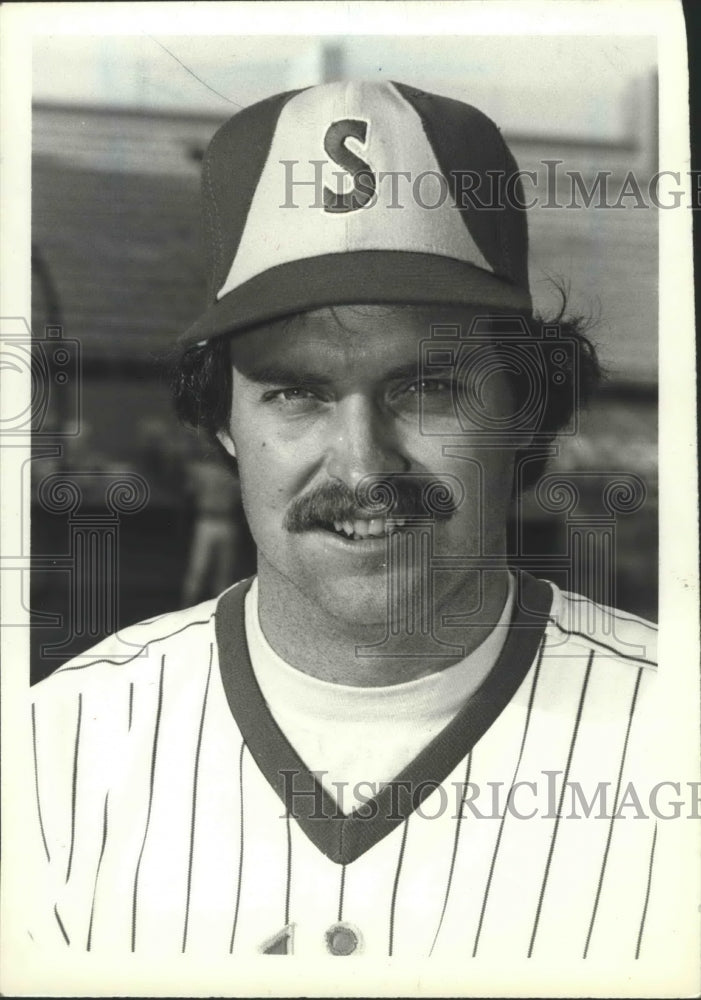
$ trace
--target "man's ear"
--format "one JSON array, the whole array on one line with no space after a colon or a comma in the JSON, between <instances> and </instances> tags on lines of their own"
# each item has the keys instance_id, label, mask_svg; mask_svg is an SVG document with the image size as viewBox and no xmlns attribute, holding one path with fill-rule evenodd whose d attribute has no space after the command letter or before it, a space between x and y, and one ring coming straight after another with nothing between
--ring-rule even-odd
<instances>
[{"instance_id":1,"label":"man's ear","mask_svg":"<svg viewBox=\"0 0 701 1000\"><path fill-rule=\"evenodd\" d=\"M230 456L235 459L236 457L236 450L234 442L230 434L227 430L223 429L216 432L216 436L221 445Z\"/></svg>"}]
</instances>

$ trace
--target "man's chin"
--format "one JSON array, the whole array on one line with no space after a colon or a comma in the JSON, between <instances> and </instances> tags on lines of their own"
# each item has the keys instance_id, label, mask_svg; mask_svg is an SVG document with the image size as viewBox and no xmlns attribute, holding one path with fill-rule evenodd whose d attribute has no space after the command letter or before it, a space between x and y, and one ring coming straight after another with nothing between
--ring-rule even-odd
<instances>
[{"instance_id":1,"label":"man's chin","mask_svg":"<svg viewBox=\"0 0 701 1000\"><path fill-rule=\"evenodd\" d=\"M340 630L368 630L374 634L368 641L374 641L376 632L379 638L385 634L388 618L388 607L387 588L384 574L373 581L366 580L350 582L341 578L318 577L305 588L307 599L328 617L338 624Z\"/></svg>"},{"instance_id":2,"label":"man's chin","mask_svg":"<svg viewBox=\"0 0 701 1000\"><path fill-rule=\"evenodd\" d=\"M282 576L300 592L310 606L338 622L340 628L368 628L384 635L390 619L397 625L406 616L413 617L428 591L426 568L416 565L414 573L409 572L405 558L392 557L389 545L397 543L386 536L375 538L351 539L323 529L288 535L291 542L284 553L266 561L273 575Z\"/></svg>"},{"instance_id":3,"label":"man's chin","mask_svg":"<svg viewBox=\"0 0 701 1000\"><path fill-rule=\"evenodd\" d=\"M416 615L420 614L421 588L418 579L408 583L405 573L391 584L385 564L373 572L331 574L322 570L314 574L306 574L298 580L298 585L303 591L307 600L338 625L339 630L347 629L350 633L367 630L368 634L363 640L371 643L382 639L391 632L412 630L417 626Z\"/></svg>"}]
</instances>

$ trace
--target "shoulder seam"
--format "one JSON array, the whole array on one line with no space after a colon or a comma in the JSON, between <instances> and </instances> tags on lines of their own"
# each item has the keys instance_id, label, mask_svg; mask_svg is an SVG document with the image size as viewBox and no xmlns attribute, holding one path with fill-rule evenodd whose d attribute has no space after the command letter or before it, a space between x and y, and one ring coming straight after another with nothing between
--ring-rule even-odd
<instances>
[{"instance_id":1,"label":"shoulder seam","mask_svg":"<svg viewBox=\"0 0 701 1000\"><path fill-rule=\"evenodd\" d=\"M82 669L102 663L113 665L122 666L127 664L140 656L147 647L170 638L192 627L199 625L208 624L214 618L215 611L206 619L196 621L188 623L175 631L162 636L157 637L146 642L132 655L126 659L118 660L111 659L107 657L100 657L89 662L72 665L65 665L60 667L50 676L54 676L58 674Z\"/></svg>"},{"instance_id":2,"label":"shoulder seam","mask_svg":"<svg viewBox=\"0 0 701 1000\"><path fill-rule=\"evenodd\" d=\"M639 624L652 630L658 633L658 625L639 616L628 614L619 610L602 604L585 597L565 591L559 591L563 601L570 601L574 603L588 603L607 614L619 620L628 621Z\"/></svg>"},{"instance_id":3,"label":"shoulder seam","mask_svg":"<svg viewBox=\"0 0 701 1000\"><path fill-rule=\"evenodd\" d=\"M625 653L584 633L566 629L553 617L549 616L548 621L556 627L560 632L569 637L582 640L610 653L617 657L625 660L652 667L657 667L657 661Z\"/></svg>"}]
</instances>

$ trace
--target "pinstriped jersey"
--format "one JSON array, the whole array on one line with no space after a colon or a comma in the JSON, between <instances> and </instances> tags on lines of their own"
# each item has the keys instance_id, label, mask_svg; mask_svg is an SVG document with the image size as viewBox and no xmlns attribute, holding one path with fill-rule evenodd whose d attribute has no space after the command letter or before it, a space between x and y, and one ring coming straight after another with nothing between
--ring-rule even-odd
<instances>
[{"instance_id":1,"label":"pinstriped jersey","mask_svg":"<svg viewBox=\"0 0 701 1000\"><path fill-rule=\"evenodd\" d=\"M656 948L650 926L655 907L657 828L648 804L653 778L649 730L654 695L655 627L521 574L510 632L492 672L451 722L394 781L376 790L363 807L347 816L296 754L266 708L249 660L244 623L245 581L205 604L131 626L60 668L30 692L36 807L30 934L37 943L88 952L238 956L258 954L405 956L540 956L555 951L559 958L634 958Z\"/></svg>"}]
</instances>

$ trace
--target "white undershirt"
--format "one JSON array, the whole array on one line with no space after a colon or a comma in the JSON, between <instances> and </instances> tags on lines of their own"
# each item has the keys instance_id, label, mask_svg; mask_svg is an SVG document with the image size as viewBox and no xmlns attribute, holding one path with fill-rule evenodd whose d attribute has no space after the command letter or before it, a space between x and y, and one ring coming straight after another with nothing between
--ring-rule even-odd
<instances>
[{"instance_id":1,"label":"white undershirt","mask_svg":"<svg viewBox=\"0 0 701 1000\"><path fill-rule=\"evenodd\" d=\"M493 668L506 638L514 600L514 579L509 575L509 591L500 619L485 641L461 661L445 669L407 682L381 687L357 687L320 680L288 664L272 648L261 630L258 614L258 580L254 581L245 599L245 622L248 650L256 679L274 720L310 771L326 773L317 777L342 811L348 813L378 792L381 784L393 780L451 720ZM357 784L371 782L360 786L360 799L355 793ZM333 782L346 783L341 790Z\"/></svg>"}]
</instances>

